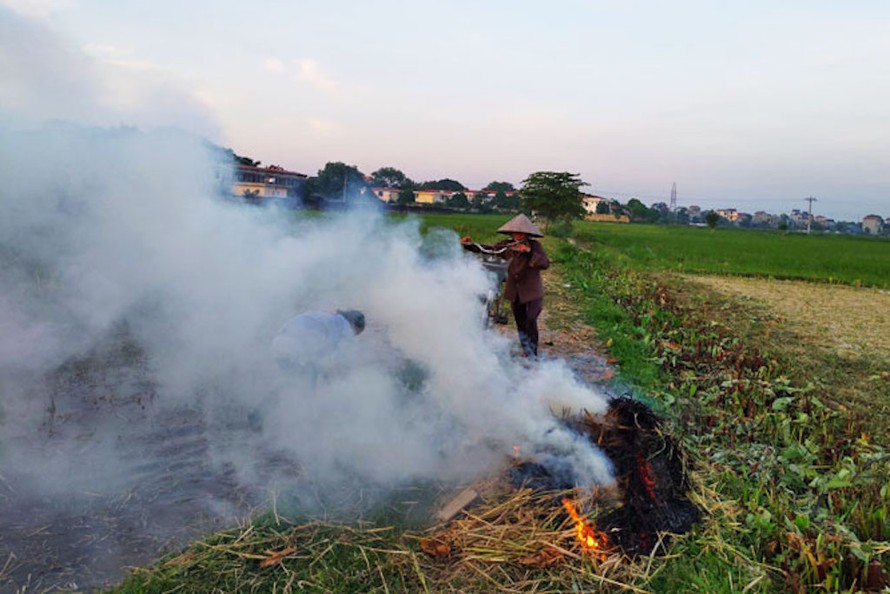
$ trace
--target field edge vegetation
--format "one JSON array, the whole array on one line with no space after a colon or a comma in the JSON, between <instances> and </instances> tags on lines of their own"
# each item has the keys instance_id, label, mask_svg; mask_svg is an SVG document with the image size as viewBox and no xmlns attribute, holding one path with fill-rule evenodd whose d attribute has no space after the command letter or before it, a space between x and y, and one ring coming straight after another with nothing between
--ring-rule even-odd
<instances>
[{"instance_id":1,"label":"field edge vegetation","mask_svg":"<svg viewBox=\"0 0 890 594\"><path fill-rule=\"evenodd\" d=\"M624 263L624 254L583 240L559 253L563 273L575 289L586 320L597 328L619 367L618 377L660 402L695 462L699 487L718 498L710 525L718 527L715 538L688 539L673 550L681 559L696 558L703 570L684 566L683 562L666 564L660 576L647 586L657 590L689 588L742 563L756 576L758 567L767 572L769 587L799 592L815 588L825 591L880 589L888 582L890 523L890 463L883 445L871 440L866 409L837 401L832 384L849 376L851 362L838 363L816 353L803 360L784 346L797 344L767 311L683 285L674 274L632 270ZM883 362L866 360L852 363L869 392L890 403L886 379L877 374ZM725 591L726 584L712 583L704 591Z\"/></svg>"}]
</instances>

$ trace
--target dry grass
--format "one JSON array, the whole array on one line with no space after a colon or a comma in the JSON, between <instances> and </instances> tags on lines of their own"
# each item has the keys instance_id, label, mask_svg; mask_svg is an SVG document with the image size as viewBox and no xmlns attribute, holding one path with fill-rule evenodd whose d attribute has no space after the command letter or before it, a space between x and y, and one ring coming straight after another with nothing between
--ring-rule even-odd
<instances>
[{"instance_id":1,"label":"dry grass","mask_svg":"<svg viewBox=\"0 0 890 594\"><path fill-rule=\"evenodd\" d=\"M434 592L490 591L507 592L559 592L568 590L589 591L592 587L605 592L647 592L640 586L650 577L653 556L632 561L619 552L599 553L585 550L577 540L576 527L559 502L563 496L575 497L575 493L536 494L528 489L515 490L502 478L474 484L481 501L447 524L436 526L416 537L421 549L425 551L422 567L429 583L435 584ZM588 514L593 516L596 509L594 499L587 498Z\"/></svg>"},{"instance_id":2,"label":"dry grass","mask_svg":"<svg viewBox=\"0 0 890 594\"><path fill-rule=\"evenodd\" d=\"M702 288L768 313L765 335L774 346L793 358L800 367L802 376L822 386L823 390L837 404L849 408L864 421L865 428L877 443L890 446L890 323L890 293L877 289L769 279L707 276L684 276L689 285ZM734 324L739 325L741 320L730 320Z\"/></svg>"},{"instance_id":3,"label":"dry grass","mask_svg":"<svg viewBox=\"0 0 890 594\"><path fill-rule=\"evenodd\" d=\"M318 521L295 525L278 518L269 525L250 524L212 536L148 569L138 569L122 588L113 590L123 594L146 591L209 592L297 592L483 592L647 592L645 585L664 563L665 546L658 545L650 556L630 559L619 552L589 552L578 542L576 526L560 503L563 496L573 498L588 518L598 512L597 496L573 492L536 494L529 489L514 489L505 472L472 485L480 497L451 520L420 531L401 531L394 527L363 522L347 524ZM443 505L454 493L442 493ZM702 501L698 505L715 506Z\"/></svg>"},{"instance_id":4,"label":"dry grass","mask_svg":"<svg viewBox=\"0 0 890 594\"><path fill-rule=\"evenodd\" d=\"M758 278L719 276L687 276L686 278L727 295L755 300L783 319L807 345L826 349L842 355L866 353L885 355L890 352L890 293L877 289Z\"/></svg>"}]
</instances>

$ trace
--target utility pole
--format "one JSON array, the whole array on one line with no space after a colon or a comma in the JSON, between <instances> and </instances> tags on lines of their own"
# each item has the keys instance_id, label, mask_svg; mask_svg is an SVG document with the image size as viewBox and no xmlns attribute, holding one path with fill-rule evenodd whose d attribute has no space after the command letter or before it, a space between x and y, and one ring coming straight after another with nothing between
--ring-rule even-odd
<instances>
[{"instance_id":1,"label":"utility pole","mask_svg":"<svg viewBox=\"0 0 890 594\"><path fill-rule=\"evenodd\" d=\"M804 199L809 203L807 226L807 234L810 234L812 217L812 203L818 200L814 197L810 196Z\"/></svg>"},{"instance_id":2,"label":"utility pole","mask_svg":"<svg viewBox=\"0 0 890 594\"><path fill-rule=\"evenodd\" d=\"M676 182L674 182L672 186L670 198L670 212L673 213L675 222L677 222L677 191Z\"/></svg>"}]
</instances>

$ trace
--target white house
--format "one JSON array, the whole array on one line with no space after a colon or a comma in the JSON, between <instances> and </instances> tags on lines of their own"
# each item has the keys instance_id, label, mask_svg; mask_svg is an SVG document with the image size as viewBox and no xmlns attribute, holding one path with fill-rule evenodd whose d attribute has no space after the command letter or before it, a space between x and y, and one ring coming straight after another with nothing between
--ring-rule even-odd
<instances>
[{"instance_id":1,"label":"white house","mask_svg":"<svg viewBox=\"0 0 890 594\"><path fill-rule=\"evenodd\" d=\"M882 235L884 222L883 218L877 215L869 214L862 219L862 228L864 233L875 235Z\"/></svg>"}]
</instances>

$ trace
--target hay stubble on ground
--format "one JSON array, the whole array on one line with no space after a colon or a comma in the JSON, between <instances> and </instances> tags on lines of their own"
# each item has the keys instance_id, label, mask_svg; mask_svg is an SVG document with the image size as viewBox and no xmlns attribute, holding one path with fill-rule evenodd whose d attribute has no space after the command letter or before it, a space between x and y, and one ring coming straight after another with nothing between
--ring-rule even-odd
<instances>
[{"instance_id":1,"label":"hay stubble on ground","mask_svg":"<svg viewBox=\"0 0 890 594\"><path fill-rule=\"evenodd\" d=\"M802 385L816 385L836 406L850 410L850 416L864 420L864 429L877 443L890 445L890 317L890 293L876 289L762 278L686 275L681 278L692 291L700 294L715 293L717 299L724 298L742 304L747 311L760 312L766 315L755 314L756 323L764 326L761 339L766 339L769 350L781 352L787 359L794 361L793 372ZM738 327L745 326L740 319L732 319L725 322Z\"/></svg>"},{"instance_id":2,"label":"hay stubble on ground","mask_svg":"<svg viewBox=\"0 0 890 594\"><path fill-rule=\"evenodd\" d=\"M808 345L831 350L839 354L870 352L886 357L890 352L890 293L876 289L772 279L722 276L696 276L687 278L726 295L755 300L783 318Z\"/></svg>"}]
</instances>

